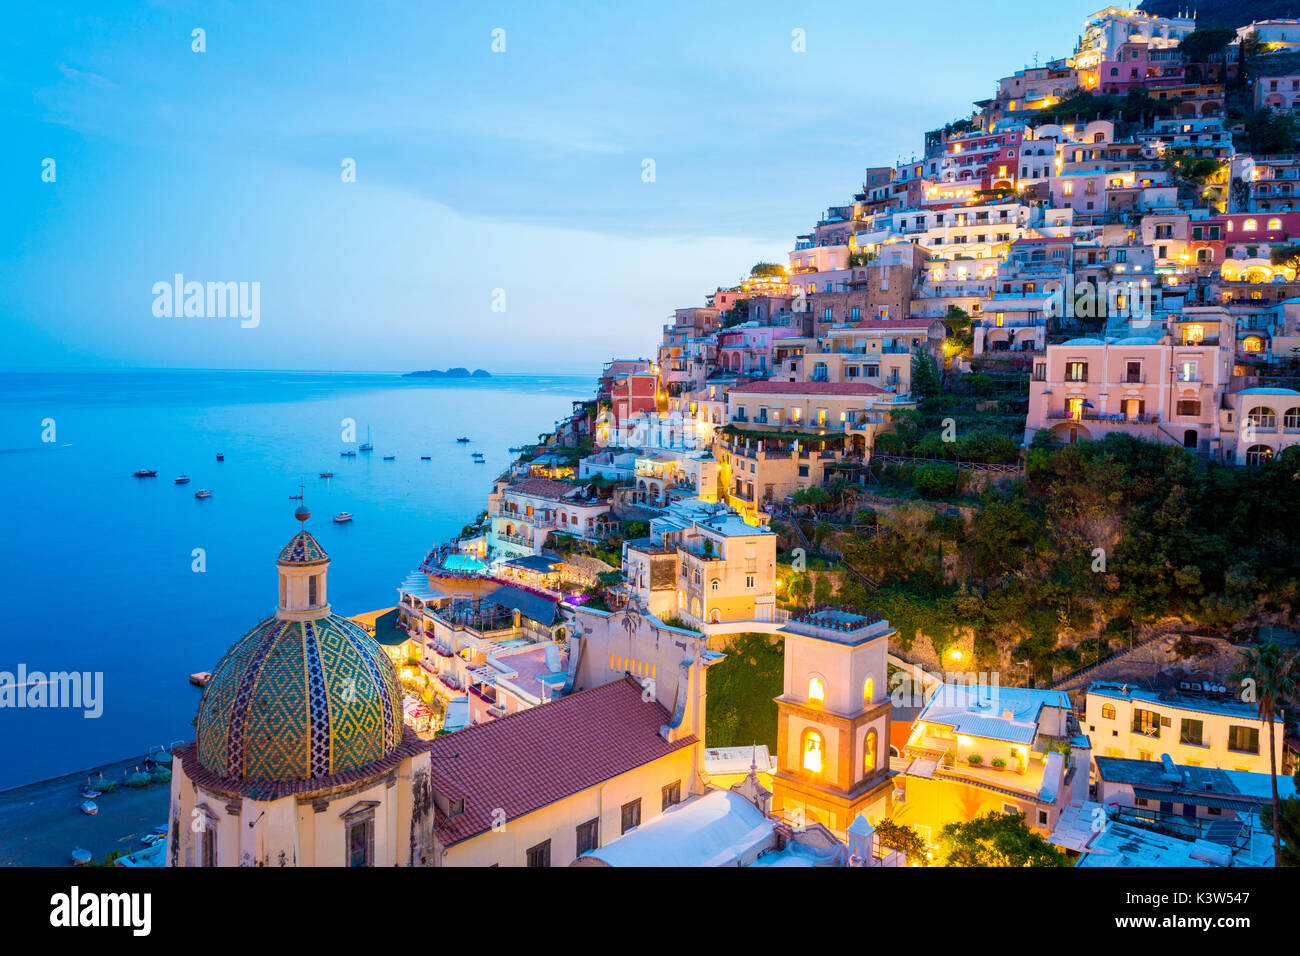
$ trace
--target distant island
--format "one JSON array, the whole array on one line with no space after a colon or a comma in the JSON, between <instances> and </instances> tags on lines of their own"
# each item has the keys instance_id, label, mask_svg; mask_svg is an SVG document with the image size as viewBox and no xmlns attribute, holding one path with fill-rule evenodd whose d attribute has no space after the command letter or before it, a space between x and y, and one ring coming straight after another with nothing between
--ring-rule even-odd
<instances>
[{"instance_id":1,"label":"distant island","mask_svg":"<svg viewBox=\"0 0 1300 956\"><path fill-rule=\"evenodd\" d=\"M405 373L403 377L468 378L491 378L490 373L482 369L476 369L472 373L467 369L460 366L443 371L435 369L416 371Z\"/></svg>"}]
</instances>

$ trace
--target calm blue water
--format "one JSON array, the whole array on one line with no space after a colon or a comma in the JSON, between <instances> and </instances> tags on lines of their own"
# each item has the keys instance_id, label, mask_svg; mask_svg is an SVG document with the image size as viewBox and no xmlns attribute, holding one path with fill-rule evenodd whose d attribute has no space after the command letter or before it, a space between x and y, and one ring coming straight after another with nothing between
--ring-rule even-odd
<instances>
[{"instance_id":1,"label":"calm blue water","mask_svg":"<svg viewBox=\"0 0 1300 956\"><path fill-rule=\"evenodd\" d=\"M277 551L297 531L290 496L304 479L311 529L331 555L330 600L336 613L351 614L395 604L397 586L435 544L453 535L485 506L492 479L513 459L506 449L530 441L570 411L572 400L590 397L593 382L588 378L500 376L487 380L406 380L395 374L185 371L0 374L0 489L5 533L0 555L0 670L103 671L104 713L88 720L79 712L0 708L0 789L71 772L191 735L199 691L186 683L189 673L212 669L225 649L275 608ZM342 459L341 422L345 417L357 421L359 444L369 424L375 452ZM42 443L43 419L54 419L56 442ZM344 509L356 515L352 524L336 525L328 519ZM192 571L196 547L206 552L206 572ZM158 470L154 480L131 477L140 466ZM213 490L210 500L193 498L201 487ZM487 464L473 464L472 451L484 452ZM191 476L190 485L173 485L179 474Z\"/></svg>"}]
</instances>

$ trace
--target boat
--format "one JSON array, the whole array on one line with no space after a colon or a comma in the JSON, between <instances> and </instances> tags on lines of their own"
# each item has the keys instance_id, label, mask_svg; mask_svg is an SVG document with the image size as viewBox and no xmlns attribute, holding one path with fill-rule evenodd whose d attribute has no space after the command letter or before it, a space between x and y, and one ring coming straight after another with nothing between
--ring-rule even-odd
<instances>
[{"instance_id":1,"label":"boat","mask_svg":"<svg viewBox=\"0 0 1300 956\"><path fill-rule=\"evenodd\" d=\"M142 468L135 471L133 476L138 478L155 477L157 473L156 470L144 469Z\"/></svg>"},{"instance_id":2,"label":"boat","mask_svg":"<svg viewBox=\"0 0 1300 956\"><path fill-rule=\"evenodd\" d=\"M110 793L116 790L117 786L117 781L105 778L101 772L95 780L88 776L87 790L93 790L102 793Z\"/></svg>"},{"instance_id":3,"label":"boat","mask_svg":"<svg viewBox=\"0 0 1300 956\"><path fill-rule=\"evenodd\" d=\"M201 688L205 687L210 680L212 675L208 672L197 672L189 676L190 683Z\"/></svg>"},{"instance_id":4,"label":"boat","mask_svg":"<svg viewBox=\"0 0 1300 956\"><path fill-rule=\"evenodd\" d=\"M212 492L206 489L202 489L195 493L195 498L200 499L204 499L208 498L212 496Z\"/></svg>"},{"instance_id":5,"label":"boat","mask_svg":"<svg viewBox=\"0 0 1300 956\"><path fill-rule=\"evenodd\" d=\"M382 457L384 461L391 461L395 460L395 455L387 455Z\"/></svg>"},{"instance_id":6,"label":"boat","mask_svg":"<svg viewBox=\"0 0 1300 956\"><path fill-rule=\"evenodd\" d=\"M171 781L172 774L170 769L166 767L155 767L150 771L149 776L151 782L160 783L167 783Z\"/></svg>"},{"instance_id":7,"label":"boat","mask_svg":"<svg viewBox=\"0 0 1300 956\"><path fill-rule=\"evenodd\" d=\"M431 456L420 456L420 460L425 461L431 461Z\"/></svg>"},{"instance_id":8,"label":"boat","mask_svg":"<svg viewBox=\"0 0 1300 956\"><path fill-rule=\"evenodd\" d=\"M160 746L149 753L149 759L159 766L163 766L172 764L173 758L171 753L164 746Z\"/></svg>"},{"instance_id":9,"label":"boat","mask_svg":"<svg viewBox=\"0 0 1300 956\"><path fill-rule=\"evenodd\" d=\"M189 483L191 479L187 476L183 475L175 478L174 481L175 484L185 484Z\"/></svg>"},{"instance_id":10,"label":"boat","mask_svg":"<svg viewBox=\"0 0 1300 956\"><path fill-rule=\"evenodd\" d=\"M140 771L137 766L133 771L125 774L124 781L126 786L138 789L147 785L150 781L149 775Z\"/></svg>"},{"instance_id":11,"label":"boat","mask_svg":"<svg viewBox=\"0 0 1300 956\"><path fill-rule=\"evenodd\" d=\"M92 859L92 855L90 851L79 847L74 847L71 853L71 857L75 865L84 866L88 864Z\"/></svg>"},{"instance_id":12,"label":"boat","mask_svg":"<svg viewBox=\"0 0 1300 956\"><path fill-rule=\"evenodd\" d=\"M319 477L323 479L333 478L333 472L323 472L319 473Z\"/></svg>"},{"instance_id":13,"label":"boat","mask_svg":"<svg viewBox=\"0 0 1300 956\"><path fill-rule=\"evenodd\" d=\"M335 516L332 520L336 523L345 523L353 520L353 516L351 513L344 511Z\"/></svg>"},{"instance_id":14,"label":"boat","mask_svg":"<svg viewBox=\"0 0 1300 956\"><path fill-rule=\"evenodd\" d=\"M455 440L459 443L467 443L471 441L471 439L467 437L459 437Z\"/></svg>"},{"instance_id":15,"label":"boat","mask_svg":"<svg viewBox=\"0 0 1300 956\"><path fill-rule=\"evenodd\" d=\"M219 462L224 461L224 453L216 453L216 460Z\"/></svg>"},{"instance_id":16,"label":"boat","mask_svg":"<svg viewBox=\"0 0 1300 956\"><path fill-rule=\"evenodd\" d=\"M85 789L80 794L84 799L91 800L95 799L103 795L101 791L90 789Z\"/></svg>"},{"instance_id":17,"label":"boat","mask_svg":"<svg viewBox=\"0 0 1300 956\"><path fill-rule=\"evenodd\" d=\"M525 450L521 447L510 447L508 450L510 453L515 454L521 453Z\"/></svg>"},{"instance_id":18,"label":"boat","mask_svg":"<svg viewBox=\"0 0 1300 956\"><path fill-rule=\"evenodd\" d=\"M98 806L92 800L84 800L79 806L80 811L86 815L95 816L98 812Z\"/></svg>"},{"instance_id":19,"label":"boat","mask_svg":"<svg viewBox=\"0 0 1300 956\"><path fill-rule=\"evenodd\" d=\"M480 457L472 459L475 464L485 464L485 458Z\"/></svg>"},{"instance_id":20,"label":"boat","mask_svg":"<svg viewBox=\"0 0 1300 956\"><path fill-rule=\"evenodd\" d=\"M166 834L150 833L142 837L140 842L148 846L152 846L161 841L166 840Z\"/></svg>"},{"instance_id":21,"label":"boat","mask_svg":"<svg viewBox=\"0 0 1300 956\"><path fill-rule=\"evenodd\" d=\"M364 452L373 451L373 445L370 439L370 427L367 425L367 438L366 442L359 446L359 450Z\"/></svg>"},{"instance_id":22,"label":"boat","mask_svg":"<svg viewBox=\"0 0 1300 956\"><path fill-rule=\"evenodd\" d=\"M300 494L295 496L294 495L288 496L289 500L302 500L303 496L304 495Z\"/></svg>"},{"instance_id":23,"label":"boat","mask_svg":"<svg viewBox=\"0 0 1300 956\"><path fill-rule=\"evenodd\" d=\"M356 451L349 450L345 450L340 453L341 457L356 457L357 453Z\"/></svg>"},{"instance_id":24,"label":"boat","mask_svg":"<svg viewBox=\"0 0 1300 956\"><path fill-rule=\"evenodd\" d=\"M473 458L481 458L485 457L484 453L476 452L471 453Z\"/></svg>"}]
</instances>

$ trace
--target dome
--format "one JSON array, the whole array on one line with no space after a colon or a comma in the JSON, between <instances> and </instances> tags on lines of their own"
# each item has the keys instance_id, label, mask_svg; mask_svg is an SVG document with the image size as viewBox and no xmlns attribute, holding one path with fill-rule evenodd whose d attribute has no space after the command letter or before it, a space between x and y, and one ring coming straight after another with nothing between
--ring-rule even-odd
<instances>
[{"instance_id":1,"label":"dome","mask_svg":"<svg viewBox=\"0 0 1300 956\"><path fill-rule=\"evenodd\" d=\"M384 650L358 625L342 617L328 614L309 620L266 619L241 638L218 663L202 698L197 723L197 755L204 768L223 778L278 781L315 779L360 769L391 754L403 738L402 697L397 675ZM304 530L289 543L286 553L297 544L320 547Z\"/></svg>"},{"instance_id":2,"label":"dome","mask_svg":"<svg viewBox=\"0 0 1300 956\"><path fill-rule=\"evenodd\" d=\"M324 549L305 528L296 534L283 548L278 558L279 564L308 565L328 562L329 558Z\"/></svg>"}]
</instances>

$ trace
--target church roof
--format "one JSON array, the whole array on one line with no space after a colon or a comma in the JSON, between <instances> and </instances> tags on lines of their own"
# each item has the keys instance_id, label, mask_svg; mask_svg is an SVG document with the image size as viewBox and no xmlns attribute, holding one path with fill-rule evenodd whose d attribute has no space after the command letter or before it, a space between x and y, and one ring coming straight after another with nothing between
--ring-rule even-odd
<instances>
[{"instance_id":1,"label":"church roof","mask_svg":"<svg viewBox=\"0 0 1300 956\"><path fill-rule=\"evenodd\" d=\"M284 547L280 553L277 563L286 564L301 564L305 565L325 562L329 560L327 553L311 534L304 529L298 532Z\"/></svg>"},{"instance_id":2,"label":"church roof","mask_svg":"<svg viewBox=\"0 0 1300 956\"><path fill-rule=\"evenodd\" d=\"M200 703L197 725L198 761L214 775L234 781L314 780L367 767L389 756L403 739L402 696L397 676L385 651L358 625L335 614L307 621L283 620L273 617L264 620L233 645L215 668Z\"/></svg>"},{"instance_id":3,"label":"church roof","mask_svg":"<svg viewBox=\"0 0 1300 956\"><path fill-rule=\"evenodd\" d=\"M434 790L453 801L464 798L464 810L450 817L437 810L434 823L443 846L453 844L490 830L498 808L508 822L698 742L694 735L669 743L658 732L671 719L667 710L658 702L643 703L641 684L627 677L435 739L431 747Z\"/></svg>"}]
</instances>

